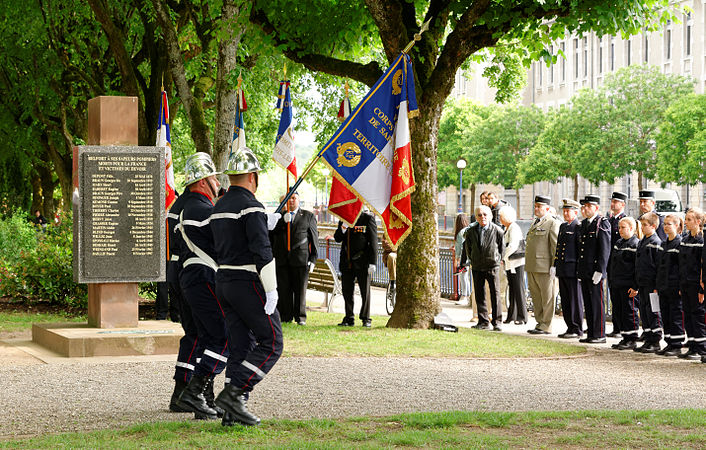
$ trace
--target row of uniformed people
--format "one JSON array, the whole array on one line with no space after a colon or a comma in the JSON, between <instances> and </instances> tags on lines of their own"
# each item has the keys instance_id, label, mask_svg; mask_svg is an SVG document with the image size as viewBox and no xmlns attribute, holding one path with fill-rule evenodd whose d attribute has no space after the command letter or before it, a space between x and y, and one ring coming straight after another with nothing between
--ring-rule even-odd
<instances>
[{"instance_id":1,"label":"row of uniformed people","mask_svg":"<svg viewBox=\"0 0 706 450\"><path fill-rule=\"evenodd\" d=\"M596 213L601 198L589 194L579 203L566 198L563 202L564 223L560 227L555 262L567 332L559 335L568 339L582 336L583 305L586 309L588 336L582 341L592 343L605 343L605 325L602 286L602 274L607 274L613 308L614 333L619 330L622 340L612 348L673 356L678 355L691 360L706 359L706 322L704 313L702 276L704 263L702 223L704 214L698 209L691 209L686 216L687 230L682 236L678 216L662 218L654 212L654 192L640 191L641 215L639 222L625 216L624 207L627 197L624 193L614 192L611 201L611 213L606 220ZM637 347L639 322L642 321L644 345ZM689 351L681 354L681 347L686 336ZM660 350L659 343L663 333L668 346ZM577 212L580 208L584 217L582 223L577 221ZM659 237L658 230L665 230L664 243ZM649 294L653 293L655 309ZM643 238L640 229L646 231Z\"/></svg>"},{"instance_id":2,"label":"row of uniformed people","mask_svg":"<svg viewBox=\"0 0 706 450\"><path fill-rule=\"evenodd\" d=\"M247 404L249 393L274 365L281 354L283 346L280 318L276 309L278 296L275 264L268 235L279 219L280 214L268 214L254 195L258 186L260 166L255 154L246 147L231 153L224 173L229 176L231 186L216 204L219 187L216 168L208 154L198 152L187 159L185 166L187 188L171 208L168 215L171 260L168 271L170 282L174 285L178 281L184 301L182 307L193 320L183 321L185 336L181 341L175 371L175 388L170 404L171 411L194 411L196 418L211 419L222 416L224 425L238 423L257 425L260 419L248 411ZM213 378L225 369L225 388L215 397L213 390Z\"/></svg>"}]
</instances>

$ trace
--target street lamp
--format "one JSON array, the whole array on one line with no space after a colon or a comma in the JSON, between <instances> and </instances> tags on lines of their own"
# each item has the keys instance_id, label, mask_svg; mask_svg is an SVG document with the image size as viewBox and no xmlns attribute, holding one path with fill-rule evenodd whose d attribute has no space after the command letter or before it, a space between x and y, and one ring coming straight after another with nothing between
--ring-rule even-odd
<instances>
[{"instance_id":1,"label":"street lamp","mask_svg":"<svg viewBox=\"0 0 706 450\"><path fill-rule=\"evenodd\" d=\"M459 198L458 213L462 213L463 211L463 190L462 192L463 183L462 179L463 171L467 164L465 160L463 159L459 159L461 160L458 160L456 165L457 167L460 171L460 179Z\"/></svg>"}]
</instances>

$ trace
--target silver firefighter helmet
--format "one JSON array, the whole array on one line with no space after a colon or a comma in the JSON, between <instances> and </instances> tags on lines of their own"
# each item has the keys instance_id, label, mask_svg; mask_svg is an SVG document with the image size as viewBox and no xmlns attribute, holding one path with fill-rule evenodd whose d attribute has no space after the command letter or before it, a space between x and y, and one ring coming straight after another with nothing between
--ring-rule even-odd
<instances>
[{"instance_id":1,"label":"silver firefighter helmet","mask_svg":"<svg viewBox=\"0 0 706 450\"><path fill-rule=\"evenodd\" d=\"M229 158L226 169L223 173L229 175L238 175L261 171L261 166L256 156L250 148L246 147L241 147L232 153Z\"/></svg>"},{"instance_id":2,"label":"silver firefighter helmet","mask_svg":"<svg viewBox=\"0 0 706 450\"><path fill-rule=\"evenodd\" d=\"M220 174L221 173L216 171L216 167L211 158L207 153L201 152L197 152L197 153L190 155L185 162L185 178L184 185L187 186L207 177Z\"/></svg>"}]
</instances>

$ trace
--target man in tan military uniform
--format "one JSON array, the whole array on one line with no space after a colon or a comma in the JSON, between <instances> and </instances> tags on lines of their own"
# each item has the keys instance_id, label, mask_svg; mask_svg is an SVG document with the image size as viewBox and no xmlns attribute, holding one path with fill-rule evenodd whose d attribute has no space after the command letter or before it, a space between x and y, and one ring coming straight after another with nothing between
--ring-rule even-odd
<instances>
[{"instance_id":1,"label":"man in tan military uniform","mask_svg":"<svg viewBox=\"0 0 706 450\"><path fill-rule=\"evenodd\" d=\"M554 300L553 289L555 273L554 262L560 222L549 213L550 203L550 197L539 195L535 197L534 210L536 219L528 231L526 239L526 257L525 270L527 274L528 284L534 308L534 314L537 324L535 328L527 330L531 334L551 334L551 324L554 313Z\"/></svg>"}]
</instances>

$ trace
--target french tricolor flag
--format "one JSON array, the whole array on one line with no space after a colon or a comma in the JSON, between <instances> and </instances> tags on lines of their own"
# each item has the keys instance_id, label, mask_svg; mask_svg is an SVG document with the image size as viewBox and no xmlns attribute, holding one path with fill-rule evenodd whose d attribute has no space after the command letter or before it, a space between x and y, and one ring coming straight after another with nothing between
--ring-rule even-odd
<instances>
[{"instance_id":1,"label":"french tricolor flag","mask_svg":"<svg viewBox=\"0 0 706 450\"><path fill-rule=\"evenodd\" d=\"M412 67L409 56L403 53L395 61L340 127L320 153L335 175L330 195L329 210L350 225L354 224L364 204L368 205L374 213L380 217L384 223L385 236L394 248L408 235L412 228L411 195L415 188L411 154L411 145L408 118L417 114L417 108Z\"/></svg>"},{"instance_id":2,"label":"french tricolor flag","mask_svg":"<svg viewBox=\"0 0 706 450\"><path fill-rule=\"evenodd\" d=\"M290 91L290 81L281 81L278 97L277 108L281 113L280 121L273 156L274 161L283 168L287 170L296 180L297 174L294 139L293 136L293 118Z\"/></svg>"},{"instance_id":3,"label":"french tricolor flag","mask_svg":"<svg viewBox=\"0 0 706 450\"><path fill-rule=\"evenodd\" d=\"M172 153L170 137L169 120L169 109L167 95L166 91L162 91L161 106L158 124L157 137L155 147L165 147L165 200L165 209L168 211L176 199L176 195L172 157Z\"/></svg>"}]
</instances>

